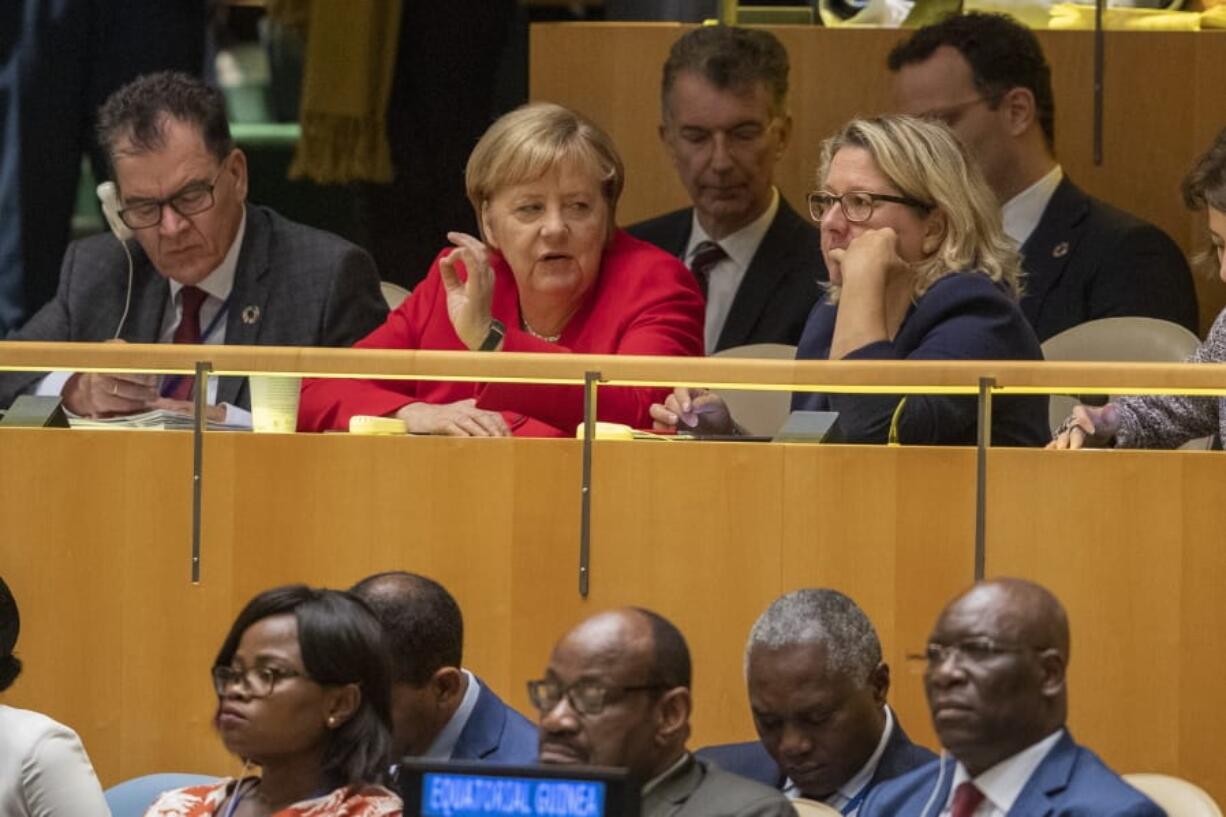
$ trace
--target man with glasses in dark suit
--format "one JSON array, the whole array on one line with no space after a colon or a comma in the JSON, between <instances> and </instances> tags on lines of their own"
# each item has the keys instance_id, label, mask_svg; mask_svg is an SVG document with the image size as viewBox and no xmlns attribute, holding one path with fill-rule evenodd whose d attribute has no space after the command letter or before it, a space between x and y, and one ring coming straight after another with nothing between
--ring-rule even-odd
<instances>
[{"instance_id":1,"label":"man with glasses in dark suit","mask_svg":"<svg viewBox=\"0 0 1226 817\"><path fill-rule=\"evenodd\" d=\"M115 234L95 236L72 243L65 254L57 296L7 339L37 341L123 341L295 346L348 346L382 323L387 311L373 263L364 251L330 234L290 222L269 209L247 204L247 166L244 154L232 144L221 93L184 74L165 72L141 77L113 94L99 112L98 134L113 171L115 187L99 191ZM189 411L194 385L192 377L163 378L147 375L60 372L0 374L0 408L22 393L60 394L67 409L80 416L105 417L161 408ZM248 423L249 396L245 378L209 379L209 420Z\"/></svg>"},{"instance_id":2,"label":"man with glasses in dark suit","mask_svg":"<svg viewBox=\"0 0 1226 817\"><path fill-rule=\"evenodd\" d=\"M1084 193L1064 172L1055 155L1055 114L1050 69L1035 33L1011 18L1001 14L973 13L951 17L921 29L894 48L888 58L899 112L940 120L950 127L977 161L1000 202L1005 233L1021 247L1025 277L1021 308L1041 341L1086 321L1117 316L1142 316L1175 322L1197 333L1199 320L1195 289L1186 259L1172 239L1155 226Z\"/></svg>"},{"instance_id":3,"label":"man with glasses in dark suit","mask_svg":"<svg viewBox=\"0 0 1226 817\"><path fill-rule=\"evenodd\" d=\"M684 639L676 627L658 614L639 608L625 608L594 615L575 627L554 646L544 678L529 683L529 694L539 713L540 762L547 764L583 764L626 768L643 785L642 817L715 817L749 815L794 817L796 811L778 791L735 775L691 755L686 748L692 704L690 655Z\"/></svg>"}]
</instances>

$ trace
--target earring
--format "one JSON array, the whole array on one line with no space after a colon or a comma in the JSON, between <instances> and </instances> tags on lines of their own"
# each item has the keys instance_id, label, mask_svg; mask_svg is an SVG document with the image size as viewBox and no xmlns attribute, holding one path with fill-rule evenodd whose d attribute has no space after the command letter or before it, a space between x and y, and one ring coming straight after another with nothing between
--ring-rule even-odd
<instances>
[{"instance_id":1,"label":"earring","mask_svg":"<svg viewBox=\"0 0 1226 817\"><path fill-rule=\"evenodd\" d=\"M335 728L336 724L336 720L335 716L329 716L327 719L327 726L330 728Z\"/></svg>"}]
</instances>

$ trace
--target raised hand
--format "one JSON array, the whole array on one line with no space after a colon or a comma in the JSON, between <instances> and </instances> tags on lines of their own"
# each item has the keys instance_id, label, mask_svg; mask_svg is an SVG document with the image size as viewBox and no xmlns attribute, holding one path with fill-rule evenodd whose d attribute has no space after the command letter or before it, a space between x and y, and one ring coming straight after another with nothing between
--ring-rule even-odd
<instances>
[{"instance_id":1,"label":"raised hand","mask_svg":"<svg viewBox=\"0 0 1226 817\"><path fill-rule=\"evenodd\" d=\"M478 350L489 333L494 285L494 274L489 261L489 250L482 241L466 233L450 232L447 237L457 247L440 260L440 272L445 289L448 314L458 337L471 350ZM462 263L467 273L467 279L461 282L456 263Z\"/></svg>"}]
</instances>

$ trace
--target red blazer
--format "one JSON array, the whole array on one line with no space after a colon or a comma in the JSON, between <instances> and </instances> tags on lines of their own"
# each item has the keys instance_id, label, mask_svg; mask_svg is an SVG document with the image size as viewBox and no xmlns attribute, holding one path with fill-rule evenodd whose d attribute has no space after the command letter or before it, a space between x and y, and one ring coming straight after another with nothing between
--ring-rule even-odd
<instances>
[{"instance_id":1,"label":"red blazer","mask_svg":"<svg viewBox=\"0 0 1226 817\"><path fill-rule=\"evenodd\" d=\"M508 327L502 349L515 352L702 356L705 305L691 273L677 258L619 230L603 254L600 272L583 305L570 320L557 343L545 342L521 330L517 288L511 269L499 254L491 256L495 277L492 314ZM347 429L351 415L390 415L403 406L418 400L439 405L475 397L479 408L501 411L516 436L571 436L582 419L582 387L499 383L318 379L304 382L299 417L299 430ZM354 348L466 350L450 322L437 258L426 278L382 326L357 343ZM648 407L666 396L667 388L607 387L599 390L598 419L644 428L650 426Z\"/></svg>"}]
</instances>

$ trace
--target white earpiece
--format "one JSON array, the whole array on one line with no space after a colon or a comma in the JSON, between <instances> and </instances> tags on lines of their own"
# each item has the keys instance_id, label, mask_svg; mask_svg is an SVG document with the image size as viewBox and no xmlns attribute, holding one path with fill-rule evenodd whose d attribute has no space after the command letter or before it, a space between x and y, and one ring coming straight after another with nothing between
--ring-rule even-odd
<instances>
[{"instance_id":1,"label":"white earpiece","mask_svg":"<svg viewBox=\"0 0 1226 817\"><path fill-rule=\"evenodd\" d=\"M119 214L120 209L117 188L114 182L108 181L98 185L96 190L105 218L113 233L120 242L127 260L127 287L123 312L113 337L119 339L129 312L133 285L133 260L127 242L133 235L132 231L124 224Z\"/></svg>"},{"instance_id":2,"label":"white earpiece","mask_svg":"<svg viewBox=\"0 0 1226 817\"><path fill-rule=\"evenodd\" d=\"M124 224L119 215L120 207L117 188L114 182L108 181L97 185L96 193L99 200L106 220L110 228L119 240L125 241L133 237L132 231Z\"/></svg>"}]
</instances>

